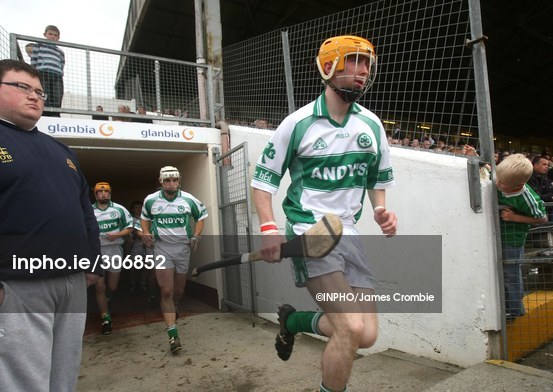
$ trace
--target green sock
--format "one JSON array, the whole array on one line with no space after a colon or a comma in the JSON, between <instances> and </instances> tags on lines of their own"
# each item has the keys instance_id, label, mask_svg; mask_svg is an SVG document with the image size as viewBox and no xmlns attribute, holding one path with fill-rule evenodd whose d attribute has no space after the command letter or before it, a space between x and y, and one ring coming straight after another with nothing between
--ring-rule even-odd
<instances>
[{"instance_id":1,"label":"green sock","mask_svg":"<svg viewBox=\"0 0 553 392\"><path fill-rule=\"evenodd\" d=\"M286 321L286 328L291 334L295 334L299 332L304 332L313 333L317 334L322 335L318 329L318 322L323 313L311 311L296 311L289 315Z\"/></svg>"},{"instance_id":2,"label":"green sock","mask_svg":"<svg viewBox=\"0 0 553 392\"><path fill-rule=\"evenodd\" d=\"M113 321L111 319L110 313L106 313L102 315L101 314L101 319L104 320L111 321L109 322Z\"/></svg>"},{"instance_id":3,"label":"green sock","mask_svg":"<svg viewBox=\"0 0 553 392\"><path fill-rule=\"evenodd\" d=\"M169 336L169 338L178 337L178 331L175 324L172 326L167 328L167 332Z\"/></svg>"}]
</instances>

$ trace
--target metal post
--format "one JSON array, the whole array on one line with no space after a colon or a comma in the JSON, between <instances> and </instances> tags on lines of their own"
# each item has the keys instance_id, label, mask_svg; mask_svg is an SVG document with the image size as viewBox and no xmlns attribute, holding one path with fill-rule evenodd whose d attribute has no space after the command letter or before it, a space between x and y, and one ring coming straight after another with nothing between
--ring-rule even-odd
<instances>
[{"instance_id":1,"label":"metal post","mask_svg":"<svg viewBox=\"0 0 553 392\"><path fill-rule=\"evenodd\" d=\"M204 0L204 15L206 38L206 50L207 64L211 66L211 76L209 76L210 69L208 72L208 83L213 83L212 90L213 97L208 96L208 102L211 117L211 111L213 107L214 121L224 120L224 99L223 82L221 69L222 67L222 29L220 5L220 0Z\"/></svg>"},{"instance_id":2,"label":"metal post","mask_svg":"<svg viewBox=\"0 0 553 392\"><path fill-rule=\"evenodd\" d=\"M17 37L15 34L11 33L9 34L10 46L10 58L14 60L16 60L18 59L17 52L18 47L17 44Z\"/></svg>"},{"instance_id":3,"label":"metal post","mask_svg":"<svg viewBox=\"0 0 553 392\"><path fill-rule=\"evenodd\" d=\"M214 89L213 69L210 65L207 69L207 98L209 117L211 123L211 127L215 127L215 120Z\"/></svg>"},{"instance_id":4,"label":"metal post","mask_svg":"<svg viewBox=\"0 0 553 392\"><path fill-rule=\"evenodd\" d=\"M92 107L92 90L91 69L91 63L90 50L86 49L88 50L85 50L86 56L86 67L87 99L87 109L91 111L93 110Z\"/></svg>"},{"instance_id":5,"label":"metal post","mask_svg":"<svg viewBox=\"0 0 553 392\"><path fill-rule=\"evenodd\" d=\"M293 82L292 77L292 70L290 58L290 49L288 37L288 31L286 30L281 32L281 35L283 47L283 54L285 70L285 75L286 85L288 104L288 113L290 114L295 111L294 90Z\"/></svg>"},{"instance_id":6,"label":"metal post","mask_svg":"<svg viewBox=\"0 0 553 392\"><path fill-rule=\"evenodd\" d=\"M492 168L492 178L494 177L495 167L492 120L487 67L485 45L486 38L483 33L480 4L480 0L469 0L469 11L471 30L471 40L467 42L467 46L472 49L473 57L477 106L479 137L481 155L485 162L489 162ZM503 279L501 232L499 217L499 210L497 194L494 188L491 193L491 212L493 216L496 243L498 282L500 301L500 307L502 311L501 317L502 343L502 358L507 359L507 349L504 292Z\"/></svg>"},{"instance_id":7,"label":"metal post","mask_svg":"<svg viewBox=\"0 0 553 392\"><path fill-rule=\"evenodd\" d=\"M162 113L161 102L161 97L160 76L160 62L157 60L155 60L155 66L154 70L155 74L155 83L156 105L156 110L158 113Z\"/></svg>"},{"instance_id":8,"label":"metal post","mask_svg":"<svg viewBox=\"0 0 553 392\"><path fill-rule=\"evenodd\" d=\"M475 78L479 135L481 156L488 162L494 162L494 154L493 131L487 67L485 44L486 38L483 33L480 6L480 0L469 0L469 6L471 29L471 41L467 42L467 45L472 48Z\"/></svg>"},{"instance_id":9,"label":"metal post","mask_svg":"<svg viewBox=\"0 0 553 392\"><path fill-rule=\"evenodd\" d=\"M195 8L195 18L196 40L196 50L197 58L196 62L199 64L206 64L206 60L204 54L204 38L203 21L202 0L194 0ZM200 115L200 119L204 120L207 119L206 99L205 84L205 69L202 67L197 67L198 95Z\"/></svg>"}]
</instances>

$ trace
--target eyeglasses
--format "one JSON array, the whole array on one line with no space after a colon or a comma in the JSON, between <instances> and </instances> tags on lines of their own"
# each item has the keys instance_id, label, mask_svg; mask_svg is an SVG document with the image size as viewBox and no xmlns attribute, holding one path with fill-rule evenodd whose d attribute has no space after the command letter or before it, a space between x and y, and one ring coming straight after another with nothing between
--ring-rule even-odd
<instances>
[{"instance_id":1,"label":"eyeglasses","mask_svg":"<svg viewBox=\"0 0 553 392\"><path fill-rule=\"evenodd\" d=\"M15 87L20 91L28 95L32 94L34 92L40 100L46 101L47 97L47 94L42 90L38 89L34 89L29 85L24 83L16 82L0 82L0 84L3 84Z\"/></svg>"}]
</instances>

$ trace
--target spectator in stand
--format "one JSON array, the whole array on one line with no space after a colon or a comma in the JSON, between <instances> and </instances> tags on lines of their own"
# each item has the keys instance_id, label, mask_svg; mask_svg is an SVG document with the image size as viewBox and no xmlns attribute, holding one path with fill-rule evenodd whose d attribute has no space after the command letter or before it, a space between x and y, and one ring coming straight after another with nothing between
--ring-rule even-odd
<instances>
[{"instance_id":1,"label":"spectator in stand","mask_svg":"<svg viewBox=\"0 0 553 392\"><path fill-rule=\"evenodd\" d=\"M132 122L148 123L152 124L153 123L152 119L138 118L132 120L134 121ZM143 115L147 115L147 111L145 107L141 105L137 107L137 114Z\"/></svg>"},{"instance_id":2,"label":"spectator in stand","mask_svg":"<svg viewBox=\"0 0 553 392\"><path fill-rule=\"evenodd\" d=\"M265 129L267 129L268 128L267 123L268 122L264 119L256 119L253 124L256 128Z\"/></svg>"},{"instance_id":3,"label":"spectator in stand","mask_svg":"<svg viewBox=\"0 0 553 392\"><path fill-rule=\"evenodd\" d=\"M500 162L504 159L510 155L510 152L507 150L500 152Z\"/></svg>"},{"instance_id":4,"label":"spectator in stand","mask_svg":"<svg viewBox=\"0 0 553 392\"><path fill-rule=\"evenodd\" d=\"M430 145L434 145L435 144L435 140L432 138L431 134L425 133L423 135L423 140L426 139L428 139L430 143Z\"/></svg>"},{"instance_id":5,"label":"spectator in stand","mask_svg":"<svg viewBox=\"0 0 553 392\"><path fill-rule=\"evenodd\" d=\"M416 139L413 139L412 144L413 149L420 150L421 147L418 139L414 138Z\"/></svg>"},{"instance_id":6,"label":"spectator in stand","mask_svg":"<svg viewBox=\"0 0 553 392\"><path fill-rule=\"evenodd\" d=\"M30 58L31 58L34 45L33 43L28 43L27 45L26 43L25 50L26 52L29 57Z\"/></svg>"},{"instance_id":7,"label":"spectator in stand","mask_svg":"<svg viewBox=\"0 0 553 392\"><path fill-rule=\"evenodd\" d=\"M445 138L444 137L440 137L436 145L436 151L447 151L447 143Z\"/></svg>"},{"instance_id":8,"label":"spectator in stand","mask_svg":"<svg viewBox=\"0 0 553 392\"><path fill-rule=\"evenodd\" d=\"M432 144L429 138L424 138L422 142L422 149L425 150L429 150Z\"/></svg>"},{"instance_id":9,"label":"spectator in stand","mask_svg":"<svg viewBox=\"0 0 553 392\"><path fill-rule=\"evenodd\" d=\"M531 160L533 167L533 172L528 184L540 197L545 203L553 202L553 185L547 174L549 170L549 161L546 157L540 156L536 156ZM553 220L553 207L548 207L547 209L550 223Z\"/></svg>"},{"instance_id":10,"label":"spectator in stand","mask_svg":"<svg viewBox=\"0 0 553 392\"><path fill-rule=\"evenodd\" d=\"M64 53L57 45L46 43L34 43L31 58L31 65L35 67L39 72L41 76L42 85L47 96L46 106L60 109L64 92L63 73L65 62L65 57ZM45 28L44 37L50 41L57 42L60 37L60 30L55 26L49 25ZM43 116L61 117L59 112L48 112L44 111Z\"/></svg>"},{"instance_id":11,"label":"spectator in stand","mask_svg":"<svg viewBox=\"0 0 553 392\"><path fill-rule=\"evenodd\" d=\"M94 120L98 120L105 121L109 120L109 117L104 115L92 115L92 119ZM102 112L104 111L102 106L101 105L97 105L96 108L96 112Z\"/></svg>"},{"instance_id":12,"label":"spectator in stand","mask_svg":"<svg viewBox=\"0 0 553 392\"><path fill-rule=\"evenodd\" d=\"M118 106L118 112L121 113L130 113L130 108L127 106L122 104ZM114 122L115 121L130 122L133 120L131 118L123 117L113 117Z\"/></svg>"},{"instance_id":13,"label":"spectator in stand","mask_svg":"<svg viewBox=\"0 0 553 392\"><path fill-rule=\"evenodd\" d=\"M501 226L502 256L505 263L503 268L505 292L505 308L507 321L511 321L516 317L524 315L525 311L523 300L523 283L521 267L521 261L524 257L524 249L528 231L531 225L545 224L548 220L543 202L527 183L532 174L532 165L528 159L521 154L514 154L500 162L496 169L496 182L498 194L498 204L505 207L500 210Z\"/></svg>"}]
</instances>

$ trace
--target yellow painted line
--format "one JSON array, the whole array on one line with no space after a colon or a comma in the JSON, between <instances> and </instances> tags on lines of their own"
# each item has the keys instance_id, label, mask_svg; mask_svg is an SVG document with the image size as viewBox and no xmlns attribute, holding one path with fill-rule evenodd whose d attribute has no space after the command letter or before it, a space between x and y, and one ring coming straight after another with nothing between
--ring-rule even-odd
<instances>
[{"instance_id":1,"label":"yellow painted line","mask_svg":"<svg viewBox=\"0 0 553 392\"><path fill-rule=\"evenodd\" d=\"M507 361L501 360L487 360L486 363L493 365L499 366L508 369L518 371L523 373L553 380L553 373L547 371L526 366Z\"/></svg>"}]
</instances>

